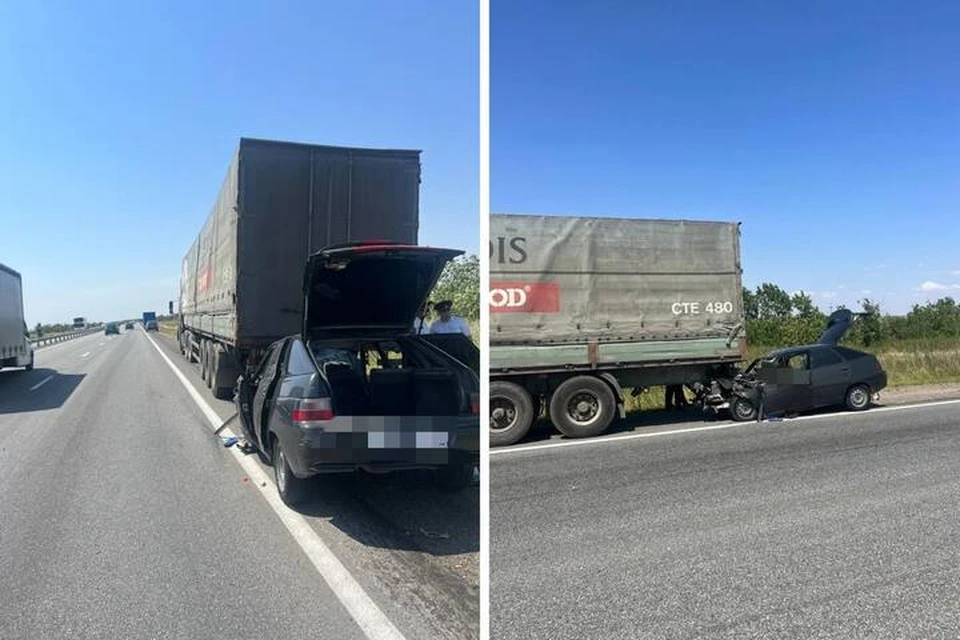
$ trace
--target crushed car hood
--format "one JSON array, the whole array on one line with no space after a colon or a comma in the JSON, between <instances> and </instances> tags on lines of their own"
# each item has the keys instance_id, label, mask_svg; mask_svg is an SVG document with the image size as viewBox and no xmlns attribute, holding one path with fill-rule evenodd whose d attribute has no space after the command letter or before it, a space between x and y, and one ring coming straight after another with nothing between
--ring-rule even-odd
<instances>
[{"instance_id":1,"label":"crushed car hood","mask_svg":"<svg viewBox=\"0 0 960 640\"><path fill-rule=\"evenodd\" d=\"M426 301L446 265L464 251L406 245L366 243L330 247L313 254L307 262L304 279L304 305L303 332L305 339L348 332L405 332L411 330L418 310Z\"/></svg>"}]
</instances>

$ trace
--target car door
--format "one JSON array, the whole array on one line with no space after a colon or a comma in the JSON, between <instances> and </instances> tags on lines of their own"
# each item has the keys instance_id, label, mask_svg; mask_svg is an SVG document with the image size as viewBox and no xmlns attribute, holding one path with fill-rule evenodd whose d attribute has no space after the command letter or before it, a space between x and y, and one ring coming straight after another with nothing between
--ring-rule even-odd
<instances>
[{"instance_id":1,"label":"car door","mask_svg":"<svg viewBox=\"0 0 960 640\"><path fill-rule=\"evenodd\" d=\"M254 442L258 441L256 425L252 407L254 396L259 386L259 382L264 375L272 353L276 347L271 344L257 368L240 376L237 385L236 404L240 423L248 439Z\"/></svg>"},{"instance_id":2,"label":"car door","mask_svg":"<svg viewBox=\"0 0 960 640\"><path fill-rule=\"evenodd\" d=\"M759 377L763 382L762 401L764 414L771 415L803 411L812 407L811 375L809 367L809 351L801 351L784 355L771 362L765 362L759 372Z\"/></svg>"},{"instance_id":3,"label":"car door","mask_svg":"<svg viewBox=\"0 0 960 640\"><path fill-rule=\"evenodd\" d=\"M279 363L286 341L281 341L273 344L266 355L262 371L256 379L256 389L253 395L251 406L251 414L253 418L253 427L255 431L255 436L258 442L261 435L266 432L265 428L269 417L269 413L272 408L272 400L279 376ZM260 442L263 447L268 444Z\"/></svg>"},{"instance_id":4,"label":"car door","mask_svg":"<svg viewBox=\"0 0 960 640\"><path fill-rule=\"evenodd\" d=\"M811 383L814 408L833 406L843 403L847 389L851 380L851 372L849 364L832 348L828 347L811 350Z\"/></svg>"}]
</instances>

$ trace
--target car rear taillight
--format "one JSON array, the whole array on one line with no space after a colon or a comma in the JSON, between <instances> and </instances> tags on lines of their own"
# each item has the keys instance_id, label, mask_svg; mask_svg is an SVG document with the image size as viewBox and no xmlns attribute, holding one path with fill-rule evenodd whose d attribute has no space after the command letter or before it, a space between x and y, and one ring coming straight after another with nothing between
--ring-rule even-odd
<instances>
[{"instance_id":1,"label":"car rear taillight","mask_svg":"<svg viewBox=\"0 0 960 640\"><path fill-rule=\"evenodd\" d=\"M480 409L480 397L478 393L470 393L470 399L471 411L473 415L479 415Z\"/></svg>"},{"instance_id":2,"label":"car rear taillight","mask_svg":"<svg viewBox=\"0 0 960 640\"><path fill-rule=\"evenodd\" d=\"M334 418L331 402L329 398L322 398L320 399L301 399L292 412L292 421L299 424L328 421Z\"/></svg>"}]
</instances>

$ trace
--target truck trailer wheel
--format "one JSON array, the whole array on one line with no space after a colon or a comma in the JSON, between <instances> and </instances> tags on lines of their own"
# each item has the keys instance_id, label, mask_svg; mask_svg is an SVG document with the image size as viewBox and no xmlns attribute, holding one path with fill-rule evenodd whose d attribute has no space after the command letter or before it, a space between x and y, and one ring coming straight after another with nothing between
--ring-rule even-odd
<instances>
[{"instance_id":1,"label":"truck trailer wheel","mask_svg":"<svg viewBox=\"0 0 960 640\"><path fill-rule=\"evenodd\" d=\"M215 355L215 344L211 341L206 341L206 377L205 382L208 389L212 389L213 382Z\"/></svg>"},{"instance_id":2,"label":"truck trailer wheel","mask_svg":"<svg viewBox=\"0 0 960 640\"><path fill-rule=\"evenodd\" d=\"M208 350L209 344L207 340L201 338L199 352L199 361L202 381L206 384L209 376L209 369Z\"/></svg>"},{"instance_id":3,"label":"truck trailer wheel","mask_svg":"<svg viewBox=\"0 0 960 640\"><path fill-rule=\"evenodd\" d=\"M534 403L530 395L524 388L517 384L503 381L493 381L490 385L490 418L489 437L491 446L503 446L512 444L518 441L526 435L536 417Z\"/></svg>"},{"instance_id":4,"label":"truck trailer wheel","mask_svg":"<svg viewBox=\"0 0 960 640\"><path fill-rule=\"evenodd\" d=\"M228 353L221 346L215 346L212 352L212 387L215 398L223 400L232 399L237 376L234 368L231 364Z\"/></svg>"},{"instance_id":5,"label":"truck trailer wheel","mask_svg":"<svg viewBox=\"0 0 960 640\"><path fill-rule=\"evenodd\" d=\"M563 382L554 392L549 403L549 410L554 426L564 435L571 438L591 437L604 432L610 425L617 413L617 403L613 392L605 382L592 376L578 376Z\"/></svg>"}]
</instances>

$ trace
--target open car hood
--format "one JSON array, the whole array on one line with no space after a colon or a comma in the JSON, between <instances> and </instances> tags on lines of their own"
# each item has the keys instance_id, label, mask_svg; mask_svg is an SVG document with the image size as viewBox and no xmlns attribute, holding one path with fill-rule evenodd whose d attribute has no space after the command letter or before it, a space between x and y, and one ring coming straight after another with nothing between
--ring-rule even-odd
<instances>
[{"instance_id":1,"label":"open car hood","mask_svg":"<svg viewBox=\"0 0 960 640\"><path fill-rule=\"evenodd\" d=\"M303 331L305 339L323 335L363 332L396 332L411 331L418 310L426 301L448 262L461 255L464 251L384 243L365 243L329 247L312 255L307 262L304 279L304 306Z\"/></svg>"},{"instance_id":2,"label":"open car hood","mask_svg":"<svg viewBox=\"0 0 960 640\"><path fill-rule=\"evenodd\" d=\"M856 314L849 310L845 309L840 309L835 311L829 316L826 328L818 340L818 344L836 345L848 331L853 324Z\"/></svg>"}]
</instances>

